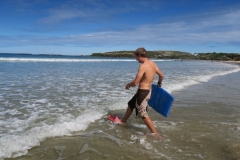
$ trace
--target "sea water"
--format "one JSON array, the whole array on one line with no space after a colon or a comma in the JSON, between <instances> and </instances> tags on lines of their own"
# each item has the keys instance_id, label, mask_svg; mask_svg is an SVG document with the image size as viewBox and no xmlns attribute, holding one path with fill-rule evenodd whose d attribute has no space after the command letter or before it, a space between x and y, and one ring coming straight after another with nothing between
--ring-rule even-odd
<instances>
[{"instance_id":1,"label":"sea water","mask_svg":"<svg viewBox=\"0 0 240 160\"><path fill-rule=\"evenodd\" d=\"M138 69L139 64L135 59L123 58L99 58L88 56L79 56L13 55L1 54L0 59L0 159L12 158L17 159L222 159L234 159L240 158L240 121L239 96L240 92L239 75L240 67L236 65L207 61L181 61L153 59L164 74L164 79L162 87L176 98L168 118L163 117L149 108L149 114L160 134L165 138L161 141L157 141L141 120L132 115L125 125L115 125L107 119L107 114L115 114L123 118L128 101L135 93L137 88L131 88L125 91L125 85L134 79ZM156 76L154 83L157 83L158 77Z\"/></svg>"}]
</instances>

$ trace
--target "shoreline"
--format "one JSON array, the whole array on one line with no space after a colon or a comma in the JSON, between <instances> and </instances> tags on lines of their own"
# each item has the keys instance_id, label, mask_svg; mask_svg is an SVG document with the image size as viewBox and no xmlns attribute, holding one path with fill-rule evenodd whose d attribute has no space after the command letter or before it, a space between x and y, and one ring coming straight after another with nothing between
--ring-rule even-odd
<instances>
[{"instance_id":1,"label":"shoreline","mask_svg":"<svg viewBox=\"0 0 240 160\"><path fill-rule=\"evenodd\" d=\"M218 61L220 62L227 63L231 64L240 65L240 61Z\"/></svg>"}]
</instances>

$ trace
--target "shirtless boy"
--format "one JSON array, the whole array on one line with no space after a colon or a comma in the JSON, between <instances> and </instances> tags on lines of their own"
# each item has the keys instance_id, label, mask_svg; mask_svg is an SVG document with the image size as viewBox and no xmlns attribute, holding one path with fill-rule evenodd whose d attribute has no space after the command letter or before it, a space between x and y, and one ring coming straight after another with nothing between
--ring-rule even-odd
<instances>
[{"instance_id":1,"label":"shirtless boy","mask_svg":"<svg viewBox=\"0 0 240 160\"><path fill-rule=\"evenodd\" d=\"M155 128L154 125L147 112L148 101L150 97L151 93L151 87L156 74L158 75L158 86L161 86L163 78L163 74L155 63L147 58L147 53L145 49L143 48L138 48L134 53L134 55L136 59L140 63L137 74L134 80L126 85L124 89L129 89L130 87L134 87L138 85L138 90L137 92L128 103L128 107L126 111L125 115L122 120L118 119L119 123L125 123L132 113L134 109L136 109L136 113L140 115L145 123L152 133L154 133L158 138L162 138L161 137ZM117 122L117 119L113 121Z\"/></svg>"}]
</instances>

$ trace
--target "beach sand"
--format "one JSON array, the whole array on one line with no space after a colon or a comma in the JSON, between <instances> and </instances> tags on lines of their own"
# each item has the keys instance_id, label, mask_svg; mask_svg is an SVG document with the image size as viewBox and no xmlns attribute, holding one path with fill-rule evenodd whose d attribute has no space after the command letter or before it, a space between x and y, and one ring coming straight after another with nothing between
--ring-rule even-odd
<instances>
[{"instance_id":1,"label":"beach sand","mask_svg":"<svg viewBox=\"0 0 240 160\"><path fill-rule=\"evenodd\" d=\"M227 63L236 64L240 65L240 61L219 61L222 62Z\"/></svg>"}]
</instances>

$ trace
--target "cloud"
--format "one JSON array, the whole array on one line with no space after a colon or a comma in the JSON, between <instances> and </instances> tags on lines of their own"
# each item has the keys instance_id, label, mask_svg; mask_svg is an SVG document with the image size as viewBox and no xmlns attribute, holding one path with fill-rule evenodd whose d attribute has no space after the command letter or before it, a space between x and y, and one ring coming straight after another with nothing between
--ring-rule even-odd
<instances>
[{"instance_id":1,"label":"cloud","mask_svg":"<svg viewBox=\"0 0 240 160\"><path fill-rule=\"evenodd\" d=\"M240 46L239 36L240 38L240 10L235 10L230 12L210 13L203 15L195 15L187 17L178 17L174 19L155 24L148 24L121 30L110 30L106 31L81 34L75 34L63 36L23 36L14 36L10 37L6 36L0 36L0 43L3 45L58 45L91 46L116 46L129 44L130 45L139 45L146 44L161 45L202 44L236 45ZM77 17L86 16L81 11L75 10L70 11L62 10L56 10L49 19L45 19L46 22L54 21Z\"/></svg>"},{"instance_id":2,"label":"cloud","mask_svg":"<svg viewBox=\"0 0 240 160\"><path fill-rule=\"evenodd\" d=\"M139 27L130 30L118 31L99 32L80 35L69 36L68 38L72 40L72 42L91 43L102 45L107 44L117 45L142 43L165 44L169 45L172 44L181 44L185 43L192 44L215 43L221 43L221 44L234 42L239 43L240 31L238 28L240 28L240 22L237 20L240 19L240 10L235 12L218 15L211 16L207 18L201 19L196 19L195 21L187 22L189 21L180 20L177 22L171 22L155 24L143 25Z\"/></svg>"},{"instance_id":3,"label":"cloud","mask_svg":"<svg viewBox=\"0 0 240 160\"><path fill-rule=\"evenodd\" d=\"M40 19L39 22L42 23L46 24L51 23L55 23L60 22L62 21L71 19L79 17L86 17L87 13L81 11L75 10L68 10L62 9L64 10L53 10L49 12L51 12L50 16L49 16L45 18Z\"/></svg>"},{"instance_id":4,"label":"cloud","mask_svg":"<svg viewBox=\"0 0 240 160\"><path fill-rule=\"evenodd\" d=\"M116 15L120 13L129 13L133 11L138 11L157 10L162 7L163 2L152 0L154 1L137 0L139 1L133 0L123 1L101 0L97 0L79 1L74 0L70 1L67 1L56 6L52 8L47 9L46 12L47 15L39 20L37 21L44 24L59 23L63 23L68 20L76 20L92 22L99 21L103 21L106 19L114 19L114 15Z\"/></svg>"}]
</instances>

